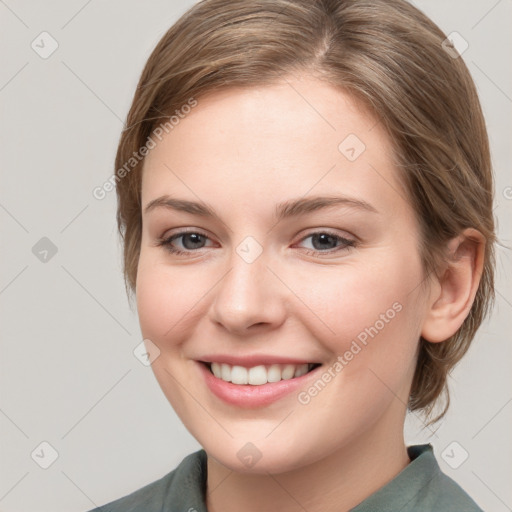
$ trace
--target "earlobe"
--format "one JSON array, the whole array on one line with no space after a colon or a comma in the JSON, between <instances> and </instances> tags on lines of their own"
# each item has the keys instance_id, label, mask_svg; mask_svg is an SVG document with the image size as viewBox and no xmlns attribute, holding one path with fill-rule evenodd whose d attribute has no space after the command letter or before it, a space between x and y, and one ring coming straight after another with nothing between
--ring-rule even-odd
<instances>
[{"instance_id":1,"label":"earlobe","mask_svg":"<svg viewBox=\"0 0 512 512\"><path fill-rule=\"evenodd\" d=\"M430 300L424 321L421 335L425 340L435 343L444 341L452 336L460 327L470 312L481 278L483 267L485 247L485 240L482 234L475 229L468 228L455 238L449 241L446 248L446 258L442 271L438 279L437 293Z\"/></svg>"}]
</instances>

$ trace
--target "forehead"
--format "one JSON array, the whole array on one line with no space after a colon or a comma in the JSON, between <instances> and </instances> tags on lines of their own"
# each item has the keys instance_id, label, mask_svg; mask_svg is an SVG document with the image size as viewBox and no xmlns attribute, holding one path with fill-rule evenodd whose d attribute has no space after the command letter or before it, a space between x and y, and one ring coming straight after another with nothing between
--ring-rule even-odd
<instances>
[{"instance_id":1,"label":"forehead","mask_svg":"<svg viewBox=\"0 0 512 512\"><path fill-rule=\"evenodd\" d=\"M259 87L235 88L211 92L197 99L197 105L174 126L148 154L145 160L142 185L143 205L159 194L179 192L189 196L212 196L212 191L219 200L235 201L233 194L248 201L266 198L278 202L289 197L302 196L309 192L320 193L339 191L351 195L364 193L378 200L405 200L405 194L393 162L390 140L378 120L349 95L322 81L305 76L285 78L281 83Z\"/></svg>"}]
</instances>

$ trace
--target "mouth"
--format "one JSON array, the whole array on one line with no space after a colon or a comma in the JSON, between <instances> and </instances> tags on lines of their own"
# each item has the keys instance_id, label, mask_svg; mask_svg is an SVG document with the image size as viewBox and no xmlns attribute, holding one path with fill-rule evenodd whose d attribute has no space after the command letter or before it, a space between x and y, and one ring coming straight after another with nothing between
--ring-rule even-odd
<instances>
[{"instance_id":1,"label":"mouth","mask_svg":"<svg viewBox=\"0 0 512 512\"><path fill-rule=\"evenodd\" d=\"M205 366L212 375L225 382L237 385L242 385L259 386L271 383L275 383L286 380L293 380L313 371L321 365L321 363L283 364L279 364L259 365L251 367L247 367L216 362L200 361L201 364Z\"/></svg>"}]
</instances>

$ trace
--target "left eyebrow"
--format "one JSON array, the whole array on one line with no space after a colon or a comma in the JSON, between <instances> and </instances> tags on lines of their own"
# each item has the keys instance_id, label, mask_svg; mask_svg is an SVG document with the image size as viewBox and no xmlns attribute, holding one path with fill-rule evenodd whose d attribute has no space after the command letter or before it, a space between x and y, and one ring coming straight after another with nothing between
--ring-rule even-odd
<instances>
[{"instance_id":1,"label":"left eyebrow","mask_svg":"<svg viewBox=\"0 0 512 512\"><path fill-rule=\"evenodd\" d=\"M367 202L363 200L355 198L343 196L315 196L285 201L276 205L275 213L277 220L281 221L283 219L308 213L340 205L373 213L378 213L377 209ZM144 214L156 208L161 207L185 212L195 215L220 219L213 208L205 203L173 198L167 195L163 195L149 202L144 209Z\"/></svg>"},{"instance_id":2,"label":"left eyebrow","mask_svg":"<svg viewBox=\"0 0 512 512\"><path fill-rule=\"evenodd\" d=\"M287 201L276 206L276 216L279 221L289 217L295 216L339 205L374 213L378 213L377 209L369 203L360 199L344 196L314 196Z\"/></svg>"}]
</instances>

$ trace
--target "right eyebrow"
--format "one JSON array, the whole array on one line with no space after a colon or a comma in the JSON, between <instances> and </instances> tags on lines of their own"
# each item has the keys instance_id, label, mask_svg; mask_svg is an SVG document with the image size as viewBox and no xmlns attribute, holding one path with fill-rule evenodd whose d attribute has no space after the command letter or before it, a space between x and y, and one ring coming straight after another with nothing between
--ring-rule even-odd
<instances>
[{"instance_id":1,"label":"right eyebrow","mask_svg":"<svg viewBox=\"0 0 512 512\"><path fill-rule=\"evenodd\" d=\"M218 217L213 210L213 209L204 203L201 203L192 201L173 198L169 196L165 195L157 198L149 202L144 209L144 213L147 213L157 208L164 208L177 210L196 215L208 217Z\"/></svg>"}]
</instances>

